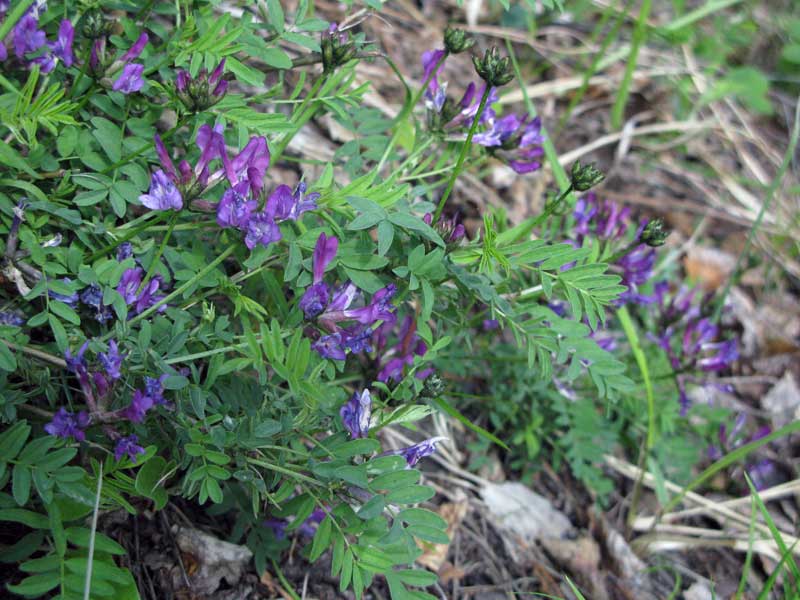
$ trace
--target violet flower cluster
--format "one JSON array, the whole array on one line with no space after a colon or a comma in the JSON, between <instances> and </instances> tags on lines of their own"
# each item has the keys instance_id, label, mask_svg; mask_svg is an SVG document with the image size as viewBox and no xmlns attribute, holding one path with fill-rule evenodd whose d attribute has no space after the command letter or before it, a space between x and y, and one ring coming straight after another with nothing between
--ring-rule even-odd
<instances>
[{"instance_id":1,"label":"violet flower cluster","mask_svg":"<svg viewBox=\"0 0 800 600\"><path fill-rule=\"evenodd\" d=\"M42 73L50 73L60 60L66 67L71 67L74 61L73 52L74 29L69 19L62 19L55 40L48 42L46 33L39 28L39 19L41 14L47 10L46 1L38 0L31 5L14 27L10 36L13 41L14 55L29 67L38 65ZM0 61L8 60L8 51L5 41L0 40Z\"/></svg>"},{"instance_id":2,"label":"violet flower cluster","mask_svg":"<svg viewBox=\"0 0 800 600\"><path fill-rule=\"evenodd\" d=\"M107 351L97 353L98 368L91 371L85 356L90 341L86 341L74 356L69 349L64 353L67 369L75 375L90 412L81 411L77 413L68 412L63 406L45 427L46 432L57 437L66 438L71 437L78 441L85 441L85 429L95 420L104 424L104 431L115 444L114 454L117 460L127 455L133 463L145 450L138 442L138 438L134 433L124 437L108 424L116 421L127 420L136 423L142 423L147 413L155 406L169 404L164 396L164 382L167 376L164 374L157 378L144 377L144 388L135 390L130 403L127 407L114 411L105 409L111 399L111 393L118 381L122 379L122 366L127 355L121 352L116 340L111 340Z\"/></svg>"},{"instance_id":3,"label":"violet flower cluster","mask_svg":"<svg viewBox=\"0 0 800 600\"><path fill-rule=\"evenodd\" d=\"M684 287L674 294L668 297L668 285L665 281L655 285L656 290L655 295L659 310L658 329L661 333L657 335L648 334L665 352L673 369L677 374L682 414L687 413L690 403L686 389L687 383L698 382L686 373L692 371L717 372L727 369L738 359L738 345L735 338L720 341L721 333L720 327L703 313L701 307L709 305L710 297L697 298L697 289L690 290Z\"/></svg>"},{"instance_id":4,"label":"violet flower cluster","mask_svg":"<svg viewBox=\"0 0 800 600\"><path fill-rule=\"evenodd\" d=\"M590 192L578 199L573 209L575 240L581 246L587 237L595 238L613 248L625 246L628 242L628 233L631 229L630 208L621 206L615 202L608 200L600 200L594 192ZM617 300L618 304L634 303L639 304L650 304L657 301L657 296L653 294L643 294L638 290L652 278L656 260L656 250L644 243L637 243L614 262L613 268L622 276L622 284L628 288ZM638 241L648 222L644 219L638 226L633 239Z\"/></svg>"},{"instance_id":5,"label":"violet flower cluster","mask_svg":"<svg viewBox=\"0 0 800 600\"><path fill-rule=\"evenodd\" d=\"M372 406L372 400L369 390L365 389L361 393L355 392L350 399L340 408L340 415L345 429L349 432L351 439L367 438L369 434ZM436 451L436 444L448 438L440 437L434 437L408 447L385 452L381 456L394 455L403 456L406 460L408 468L413 468L421 459L431 455Z\"/></svg>"},{"instance_id":6,"label":"violet flower cluster","mask_svg":"<svg viewBox=\"0 0 800 600\"><path fill-rule=\"evenodd\" d=\"M398 342L395 347L386 350L388 334L393 330L393 324L385 323L376 330L373 339L375 347L380 356L380 369L377 376L377 380L385 383L390 381L397 382L403 380L405 368L413 366L415 356L423 357L427 351L427 344L416 334L416 323L412 316L408 315L402 322L397 336ZM429 367L419 371L414 375L419 379L425 379L435 370Z\"/></svg>"},{"instance_id":7,"label":"violet flower cluster","mask_svg":"<svg viewBox=\"0 0 800 600\"><path fill-rule=\"evenodd\" d=\"M224 58L210 74L205 68L201 69L196 77L192 77L186 70L181 69L177 71L175 86L177 95L186 109L192 112L200 112L206 110L216 104L225 96L228 86L228 81L223 78L225 59Z\"/></svg>"},{"instance_id":8,"label":"violet flower cluster","mask_svg":"<svg viewBox=\"0 0 800 600\"><path fill-rule=\"evenodd\" d=\"M762 426L749 435L745 433L744 429L747 419L746 413L740 413L735 420L733 426L729 432L725 424L720 425L718 433L718 443L708 448L708 455L711 460L717 460L739 447L759 440L770 434L772 430L770 426ZM756 461L749 460L745 468L756 488L760 491L770 486L775 478L778 470L774 462L768 459L763 459Z\"/></svg>"},{"instance_id":9,"label":"violet flower cluster","mask_svg":"<svg viewBox=\"0 0 800 600\"><path fill-rule=\"evenodd\" d=\"M361 295L357 287L349 281L334 289L323 280L325 271L336 255L338 248L338 240L334 237L329 237L323 232L318 238L313 255L313 274L312 285L308 287L298 303L307 320L315 320L328 333L320 337L312 346L324 359L345 360L348 353L372 352L371 341L374 329L381 323L396 323L395 307L391 302L397 290L395 284L390 284L375 293L370 303L356 308L351 308ZM341 323L349 323L345 327Z\"/></svg>"},{"instance_id":10,"label":"violet flower cluster","mask_svg":"<svg viewBox=\"0 0 800 600\"><path fill-rule=\"evenodd\" d=\"M524 174L538 170L541 166L543 136L540 119L510 114L499 118L491 105L498 101L497 88L491 88L484 110L478 118L480 129L472 138L473 142L487 148L492 154L506 163L517 173ZM470 83L461 99L455 104L447 99L447 83L439 80L446 56L444 48L423 52L422 59L425 80L429 82L424 92L425 103L432 116L432 126L446 133L466 133L475 118L487 84L485 83L478 94L476 83Z\"/></svg>"}]
</instances>

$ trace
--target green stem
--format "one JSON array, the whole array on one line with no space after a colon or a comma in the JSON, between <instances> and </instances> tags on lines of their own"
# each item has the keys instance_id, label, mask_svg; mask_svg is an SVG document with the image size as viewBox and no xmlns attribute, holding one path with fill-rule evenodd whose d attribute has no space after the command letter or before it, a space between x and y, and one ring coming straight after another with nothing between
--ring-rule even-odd
<instances>
[{"instance_id":1,"label":"green stem","mask_svg":"<svg viewBox=\"0 0 800 600\"><path fill-rule=\"evenodd\" d=\"M715 323L719 322L725 301L735 280L737 280L744 260L748 255L754 239L764 217L772 202L776 192L783 179L791 161L798 143L798 138L800 134L800 100L798 100L795 111L795 119L789 143L778 171L769 187L756 219L753 224L748 234L744 247L738 256L734 267L715 309L712 319Z\"/></svg>"},{"instance_id":2,"label":"green stem","mask_svg":"<svg viewBox=\"0 0 800 600\"><path fill-rule=\"evenodd\" d=\"M472 140L492 89L492 87L487 84L484 89L478 109L475 115L468 134L460 153L454 170L451 176L447 187L439 202L437 209L433 218L432 223L437 223L443 211L446 202L462 169L464 161L470 149Z\"/></svg>"},{"instance_id":3,"label":"green stem","mask_svg":"<svg viewBox=\"0 0 800 600\"><path fill-rule=\"evenodd\" d=\"M119 239L112 243L107 245L90 255L87 261L89 263L113 250L123 243L131 239L143 231L164 220L167 216L167 212L163 211L156 214L155 218L149 217L149 215L153 215L153 212L147 213L148 219L152 218L152 220L148 220L124 235Z\"/></svg>"},{"instance_id":4,"label":"green stem","mask_svg":"<svg viewBox=\"0 0 800 600\"><path fill-rule=\"evenodd\" d=\"M131 326L149 316L161 306L172 300L181 294L202 279L213 270L229 256L237 247L240 243L236 242L230 246L224 251L213 261L189 280L177 288L172 292L141 313L129 320L127 325ZM102 341L107 341L110 337L114 335L114 331L102 337Z\"/></svg>"},{"instance_id":5,"label":"green stem","mask_svg":"<svg viewBox=\"0 0 800 600\"><path fill-rule=\"evenodd\" d=\"M153 257L149 266L147 272L140 285L137 291L137 294L143 290L152 276L164 251L167 244L177 223L179 213L175 212L171 217L167 232L164 236L160 245L157 251Z\"/></svg>"},{"instance_id":6,"label":"green stem","mask_svg":"<svg viewBox=\"0 0 800 600\"><path fill-rule=\"evenodd\" d=\"M375 170L376 175L381 171L400 135L400 130L399 126L408 116L417 104L433 78L440 67L448 56L446 51L428 75L420 88L412 98L407 92L406 103L394 121L394 132Z\"/></svg>"},{"instance_id":7,"label":"green stem","mask_svg":"<svg viewBox=\"0 0 800 600\"><path fill-rule=\"evenodd\" d=\"M647 35L647 20L650 12L652 0L643 0L634 30L628 61L626 65L626 69L611 111L611 124L614 129L619 129L622 125L624 111L629 95L634 72L637 64L639 50Z\"/></svg>"},{"instance_id":8,"label":"green stem","mask_svg":"<svg viewBox=\"0 0 800 600\"><path fill-rule=\"evenodd\" d=\"M291 134L288 133L278 142L277 147L271 154L271 163L276 164L290 142L297 133L313 116L316 111L316 107L313 103L309 104L327 79L327 74L323 74L317 79L306 97L295 112L293 113L292 120L295 126ZM296 119L294 115L298 115Z\"/></svg>"},{"instance_id":9,"label":"green stem","mask_svg":"<svg viewBox=\"0 0 800 600\"><path fill-rule=\"evenodd\" d=\"M574 190L571 182L566 189L552 202L548 203L541 214L534 220L530 226L530 230L538 226L542 223L550 216L551 216L560 205L563 200Z\"/></svg>"}]
</instances>

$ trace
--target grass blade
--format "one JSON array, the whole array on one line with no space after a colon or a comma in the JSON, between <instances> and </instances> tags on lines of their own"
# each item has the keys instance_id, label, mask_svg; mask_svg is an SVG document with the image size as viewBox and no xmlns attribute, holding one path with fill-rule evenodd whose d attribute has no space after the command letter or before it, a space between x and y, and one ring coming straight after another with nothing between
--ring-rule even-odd
<instances>
[{"instance_id":1,"label":"grass blade","mask_svg":"<svg viewBox=\"0 0 800 600\"><path fill-rule=\"evenodd\" d=\"M614 129L621 129L624 111L627 102L634 73L637 65L639 49L645 41L647 37L647 21L651 7L651 0L644 0L641 7L637 21L634 28L630 52L624 75L611 112L611 124Z\"/></svg>"}]
</instances>

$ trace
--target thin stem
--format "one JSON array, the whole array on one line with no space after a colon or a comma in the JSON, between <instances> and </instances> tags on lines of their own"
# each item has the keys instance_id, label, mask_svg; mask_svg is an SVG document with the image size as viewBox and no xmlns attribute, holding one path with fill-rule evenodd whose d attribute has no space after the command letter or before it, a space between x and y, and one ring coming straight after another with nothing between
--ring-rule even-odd
<instances>
[{"instance_id":1,"label":"thin stem","mask_svg":"<svg viewBox=\"0 0 800 600\"><path fill-rule=\"evenodd\" d=\"M637 64L639 50L647 35L647 21L651 8L651 0L643 0L633 34L629 57L626 67L611 113L611 124L614 129L618 129L621 127L625 108L629 95L634 72Z\"/></svg>"},{"instance_id":2,"label":"thin stem","mask_svg":"<svg viewBox=\"0 0 800 600\"><path fill-rule=\"evenodd\" d=\"M149 316L161 306L172 300L179 295L202 279L228 257L237 248L238 242L230 246L213 261L193 277L182 285L144 311L128 321L128 325L131 326L137 322ZM103 336L102 340L105 341L115 334L113 331Z\"/></svg>"},{"instance_id":3,"label":"thin stem","mask_svg":"<svg viewBox=\"0 0 800 600\"><path fill-rule=\"evenodd\" d=\"M123 243L131 239L143 231L158 223L166 219L167 215L166 211L161 211L154 218L149 216L154 214L153 212L147 213L148 218L153 220L148 220L124 235L116 241L107 245L90 255L86 262L90 263L101 256L116 248Z\"/></svg>"},{"instance_id":4,"label":"thin stem","mask_svg":"<svg viewBox=\"0 0 800 600\"><path fill-rule=\"evenodd\" d=\"M278 142L277 147L272 153L271 158L271 163L276 164L290 142L300 129L312 118L316 108L313 104L309 104L322 85L328 78L327 74L323 74L317 79L304 100L293 114L292 117L295 126L291 134L288 133ZM295 121L294 117L295 115L299 115Z\"/></svg>"},{"instance_id":5,"label":"thin stem","mask_svg":"<svg viewBox=\"0 0 800 600\"><path fill-rule=\"evenodd\" d=\"M450 194L461 171L465 158L469 151L473 137L488 100L492 87L487 84L484 89L479 106L472 123L466 140L463 145L454 170L451 176L447 187L439 202L438 206L432 221L434 224L437 223L443 211L446 202Z\"/></svg>"},{"instance_id":6,"label":"thin stem","mask_svg":"<svg viewBox=\"0 0 800 600\"><path fill-rule=\"evenodd\" d=\"M448 56L447 50L445 52L428 75L419 89L412 98L407 96L406 103L394 121L394 132L375 170L376 175L380 172L388 158L391 151L399 137L400 131L399 125L405 120L419 101L422 95L427 89L439 68L445 61Z\"/></svg>"},{"instance_id":7,"label":"thin stem","mask_svg":"<svg viewBox=\"0 0 800 600\"><path fill-rule=\"evenodd\" d=\"M178 213L176 211L171 217L168 229L162 240L162 241L149 266L147 272L140 285L137 291L137 295L143 290L152 276L165 249L166 245L169 240L176 225L178 217Z\"/></svg>"},{"instance_id":8,"label":"thin stem","mask_svg":"<svg viewBox=\"0 0 800 600\"><path fill-rule=\"evenodd\" d=\"M33 4L34 0L22 0L8 15L2 23L0 23L0 40L5 40L6 37L17 23L23 16L29 7Z\"/></svg>"}]
</instances>

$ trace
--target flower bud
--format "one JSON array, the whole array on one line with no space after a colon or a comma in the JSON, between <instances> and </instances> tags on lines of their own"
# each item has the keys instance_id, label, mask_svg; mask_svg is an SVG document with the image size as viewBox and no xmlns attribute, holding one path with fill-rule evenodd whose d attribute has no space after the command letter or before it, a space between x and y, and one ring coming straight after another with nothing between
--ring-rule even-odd
<instances>
[{"instance_id":1,"label":"flower bud","mask_svg":"<svg viewBox=\"0 0 800 600\"><path fill-rule=\"evenodd\" d=\"M574 190L582 192L586 191L603 181L605 177L604 174L595 168L594 164L585 165L581 165L580 161L576 161L573 165L571 172L571 183Z\"/></svg>"},{"instance_id":2,"label":"flower bud","mask_svg":"<svg viewBox=\"0 0 800 600\"><path fill-rule=\"evenodd\" d=\"M105 36L109 33L113 23L104 19L102 12L96 9L92 9L84 13L79 22L83 36L90 40L95 40Z\"/></svg>"},{"instance_id":3,"label":"flower bud","mask_svg":"<svg viewBox=\"0 0 800 600\"><path fill-rule=\"evenodd\" d=\"M642 243L652 247L658 247L663 245L670 232L669 230L665 230L663 220L660 218L656 218L647 223L640 235L639 240Z\"/></svg>"},{"instance_id":4,"label":"flower bud","mask_svg":"<svg viewBox=\"0 0 800 600\"><path fill-rule=\"evenodd\" d=\"M333 23L326 32L322 35L321 44L321 50L323 70L326 73L332 72L338 67L346 63L355 56L356 50L354 45L348 33L340 32L337 24Z\"/></svg>"},{"instance_id":5,"label":"flower bud","mask_svg":"<svg viewBox=\"0 0 800 600\"><path fill-rule=\"evenodd\" d=\"M473 57L473 63L477 73L489 86L496 87L502 86L510 82L514 77L511 67L509 56L500 57L496 47L493 47L486 51L483 60L477 57Z\"/></svg>"},{"instance_id":6,"label":"flower bud","mask_svg":"<svg viewBox=\"0 0 800 600\"><path fill-rule=\"evenodd\" d=\"M445 391L446 387L445 383L436 373L430 375L425 379L422 390L420 393L420 397L433 399L437 398Z\"/></svg>"},{"instance_id":7,"label":"flower bud","mask_svg":"<svg viewBox=\"0 0 800 600\"><path fill-rule=\"evenodd\" d=\"M474 45L475 40L466 36L466 32L460 29L456 29L448 27L444 33L444 42L445 48L449 54L457 54L466 51Z\"/></svg>"},{"instance_id":8,"label":"flower bud","mask_svg":"<svg viewBox=\"0 0 800 600\"><path fill-rule=\"evenodd\" d=\"M225 59L223 59L209 76L207 69L201 69L197 77L192 78L186 70L178 70L175 83L176 94L188 112L201 112L217 104L226 94L228 83L223 77Z\"/></svg>"}]
</instances>

